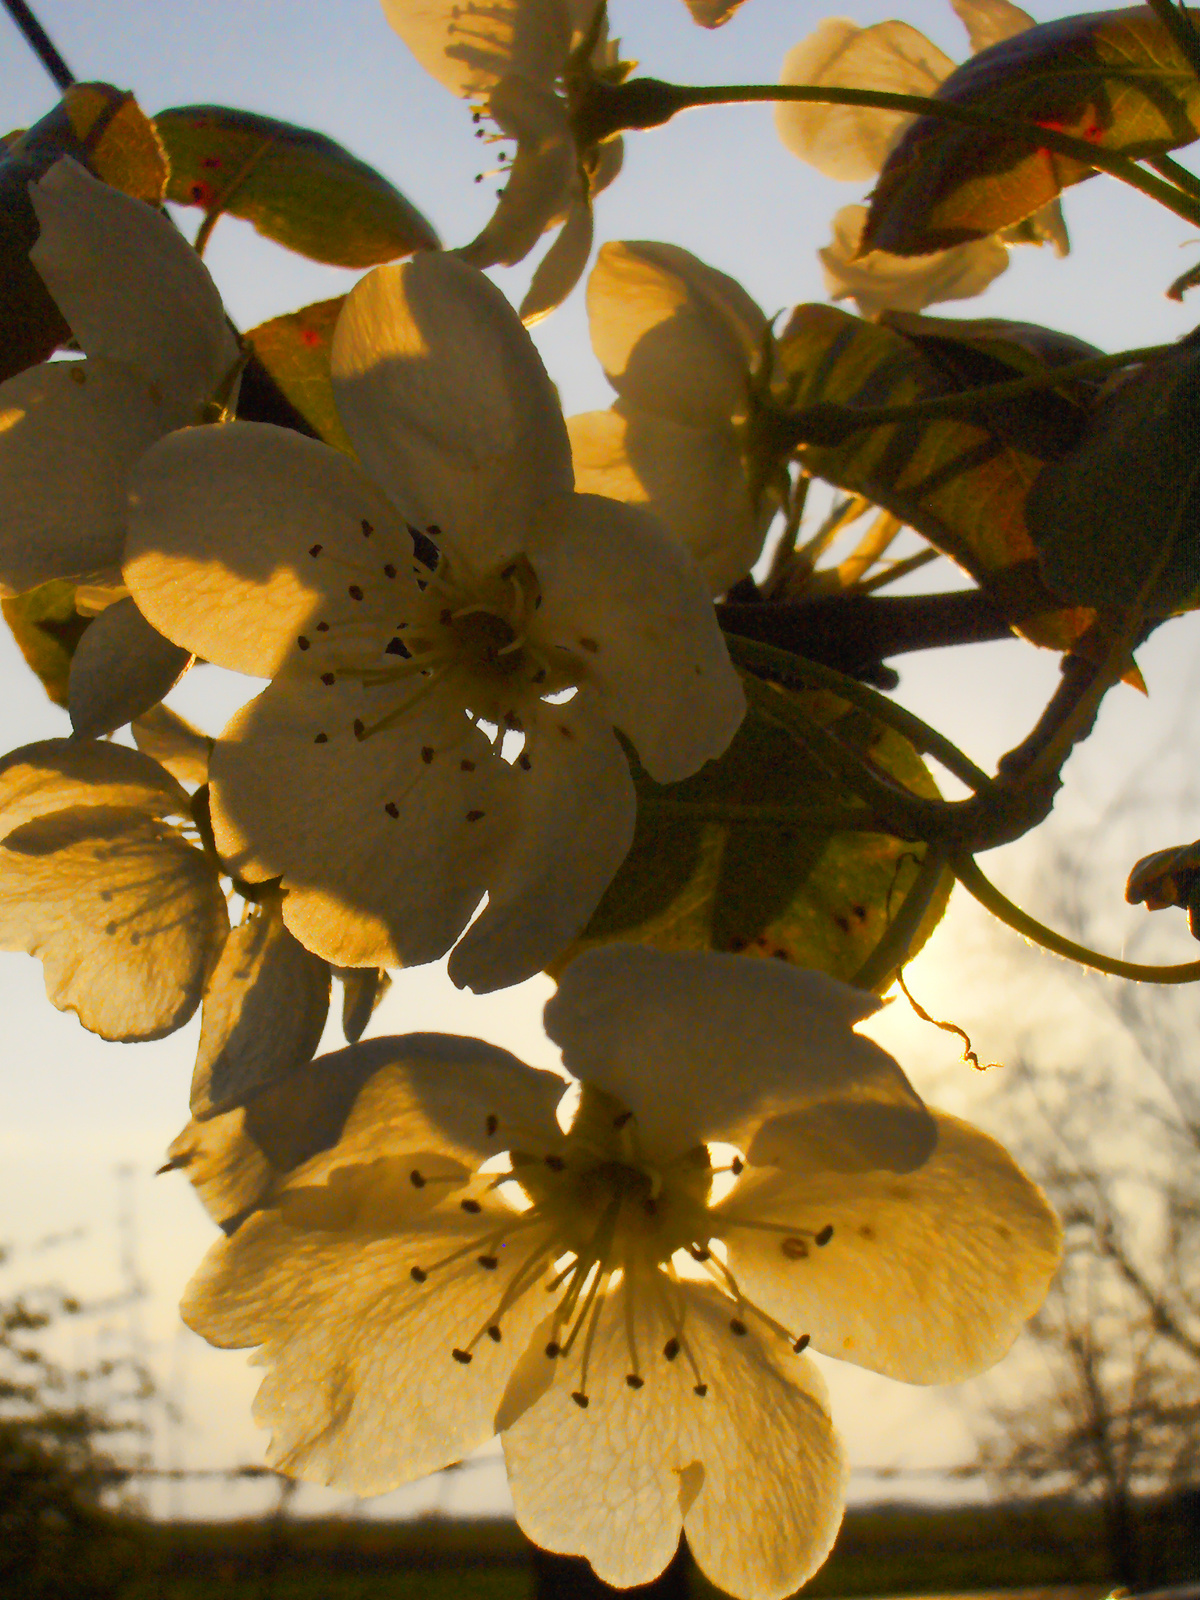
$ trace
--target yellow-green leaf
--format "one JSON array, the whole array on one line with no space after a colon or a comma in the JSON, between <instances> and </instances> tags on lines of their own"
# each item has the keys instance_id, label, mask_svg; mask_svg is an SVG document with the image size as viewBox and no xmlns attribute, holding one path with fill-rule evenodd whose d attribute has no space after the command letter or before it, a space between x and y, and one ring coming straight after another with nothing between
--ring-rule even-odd
<instances>
[{"instance_id":1,"label":"yellow-green leaf","mask_svg":"<svg viewBox=\"0 0 1200 1600\"><path fill-rule=\"evenodd\" d=\"M57 705L67 707L70 664L80 638L92 619L77 612L75 605L75 585L67 580L53 580L35 589L0 601L0 608L27 663L40 680L50 700Z\"/></svg>"},{"instance_id":2,"label":"yellow-green leaf","mask_svg":"<svg viewBox=\"0 0 1200 1600\"><path fill-rule=\"evenodd\" d=\"M320 262L362 269L422 249L437 249L439 241L428 221L383 176L323 134L257 114L212 104L164 110L154 121L172 163L168 199L216 215L227 212L251 222L258 231L279 244Z\"/></svg>"},{"instance_id":3,"label":"yellow-green leaf","mask_svg":"<svg viewBox=\"0 0 1200 1600\"><path fill-rule=\"evenodd\" d=\"M284 395L325 442L352 455L353 450L336 410L330 378L330 352L334 330L345 296L312 304L262 323L244 335Z\"/></svg>"},{"instance_id":4,"label":"yellow-green leaf","mask_svg":"<svg viewBox=\"0 0 1200 1600\"><path fill-rule=\"evenodd\" d=\"M1021 32L968 61L940 84L935 97L970 109L1038 125L1135 158L1160 155L1194 140L1200 132L1200 84L1172 35L1147 6L1062 18ZM883 166L864 232L864 247L915 256L995 233L1028 217L1069 186L1095 174L1093 166L1004 134L924 115L907 129Z\"/></svg>"},{"instance_id":5,"label":"yellow-green leaf","mask_svg":"<svg viewBox=\"0 0 1200 1600\"><path fill-rule=\"evenodd\" d=\"M25 132L9 137L0 156L0 358L0 381L47 358L71 333L28 257L39 231L27 187L67 154L119 189L156 205L162 198L166 181L166 164L153 129L130 94L106 84L75 84L48 115Z\"/></svg>"},{"instance_id":6,"label":"yellow-green leaf","mask_svg":"<svg viewBox=\"0 0 1200 1600\"><path fill-rule=\"evenodd\" d=\"M1036 643L1063 650L1076 645L1095 620L1089 610L1065 610L1043 582L1023 511L1029 490L1045 463L1079 443L1087 415L1074 392L1054 389L1024 403L981 411L977 418L914 419L856 432L834 447L805 446L800 457L809 472L885 507L958 563L992 595L1022 633ZM962 324L947 319L919 318L919 339L821 304L798 307L778 346L778 360L793 405L802 407L820 402L869 406L902 405L1025 373L1037 355L1026 329L1005 343L995 322L974 339L956 334Z\"/></svg>"},{"instance_id":7,"label":"yellow-green leaf","mask_svg":"<svg viewBox=\"0 0 1200 1600\"><path fill-rule=\"evenodd\" d=\"M913 881L926 847L883 834L846 829L844 815L857 805L851 792L775 721L782 700L801 708L906 787L928 799L938 796L934 781L915 750L902 736L823 690L798 694L748 676L745 681L751 709L727 753L687 781L662 788L634 767L639 799L637 827L632 849L577 945L558 964L562 965L588 946L619 940L668 949L707 949L773 957L850 979L878 944ZM945 910L949 881L940 888L912 948L919 948ZM763 806L795 808L786 816L755 818L750 812Z\"/></svg>"}]
</instances>

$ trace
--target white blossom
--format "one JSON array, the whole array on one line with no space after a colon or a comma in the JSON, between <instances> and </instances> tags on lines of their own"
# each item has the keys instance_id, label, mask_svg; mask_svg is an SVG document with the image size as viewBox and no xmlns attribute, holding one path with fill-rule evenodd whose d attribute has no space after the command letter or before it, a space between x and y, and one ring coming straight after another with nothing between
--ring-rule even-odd
<instances>
[{"instance_id":1,"label":"white blossom","mask_svg":"<svg viewBox=\"0 0 1200 1600\"><path fill-rule=\"evenodd\" d=\"M584 413L567 419L578 488L651 509L691 552L712 594L720 595L751 570L776 507L769 492L753 500L744 452L752 373L767 338L767 318L738 283L677 246L647 241L605 243L588 281L587 299L592 345L619 398L609 410Z\"/></svg>"},{"instance_id":2,"label":"white blossom","mask_svg":"<svg viewBox=\"0 0 1200 1600\"><path fill-rule=\"evenodd\" d=\"M957 1381L997 1361L1041 1299L1060 1255L1060 1229L1041 1194L994 1141L955 1119L927 1111L892 1058L852 1029L878 1002L823 975L746 958L605 947L571 964L545 1020L583 1090L566 1133L555 1114L564 1083L478 1041L434 1035L375 1041L314 1063L247 1121L241 1114L188 1128L171 1150L229 1234L211 1250L184 1297L184 1320L217 1346L252 1347L267 1370L254 1413L272 1433L270 1460L281 1472L366 1495L446 1466L500 1431L518 1522L542 1546L584 1556L615 1586L648 1582L668 1563L683 1528L701 1570L727 1594L761 1600L790 1595L826 1558L841 1517L846 1470L807 1345L915 1383Z\"/></svg>"},{"instance_id":3,"label":"white blossom","mask_svg":"<svg viewBox=\"0 0 1200 1600\"><path fill-rule=\"evenodd\" d=\"M489 904L451 956L451 976L478 989L506 986L542 968L579 933L631 844L636 799L618 728L655 782L676 782L725 749L744 713L744 700L699 576L686 552L644 511L573 491L568 438L553 389L529 338L498 289L456 257L432 254L370 273L349 296L335 335L332 378L342 419L366 471L327 446L279 428L241 423L180 432L154 449L137 472L125 575L139 608L173 641L219 664L275 680L226 727L212 758L212 816L217 846L232 871L249 882L283 878L285 923L306 946L336 965L384 967L435 960L455 943L486 891ZM524 736L518 760L504 760L503 737Z\"/></svg>"}]
</instances>

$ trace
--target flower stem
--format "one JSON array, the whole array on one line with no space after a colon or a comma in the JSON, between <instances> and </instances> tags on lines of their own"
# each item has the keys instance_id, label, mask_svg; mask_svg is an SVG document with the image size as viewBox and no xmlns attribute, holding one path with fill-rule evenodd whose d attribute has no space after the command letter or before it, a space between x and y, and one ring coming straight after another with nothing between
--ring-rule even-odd
<instances>
[{"instance_id":1,"label":"flower stem","mask_svg":"<svg viewBox=\"0 0 1200 1600\"><path fill-rule=\"evenodd\" d=\"M1098 377L1114 370L1170 353L1176 345L1168 343L1097 356L1036 372L1014 380L984 385L978 388L893 406L857 407L825 402L779 414L780 429L789 448L807 443L833 447L855 432L902 422L970 416L981 408L998 405L1078 379Z\"/></svg>"},{"instance_id":2,"label":"flower stem","mask_svg":"<svg viewBox=\"0 0 1200 1600\"><path fill-rule=\"evenodd\" d=\"M947 866L948 852L939 846L929 845L915 877L896 915L891 921L872 953L849 981L855 986L878 992L887 987L908 959L910 950L943 879Z\"/></svg>"},{"instance_id":3,"label":"flower stem","mask_svg":"<svg viewBox=\"0 0 1200 1600\"><path fill-rule=\"evenodd\" d=\"M957 879L968 892L995 917L1028 940L1058 955L1114 976L1158 984L1181 984L1200 980L1200 961L1170 966L1144 965L1106 956L1049 929L1006 898L984 875L971 856L961 855L950 858L949 864Z\"/></svg>"},{"instance_id":4,"label":"flower stem","mask_svg":"<svg viewBox=\"0 0 1200 1600\"><path fill-rule=\"evenodd\" d=\"M783 102L860 106L939 118L1016 139L1036 149L1050 150L1096 170L1104 171L1146 194L1194 225L1200 224L1200 203L1126 155L1038 124L991 113L942 99L862 89L783 84L694 86L676 85L650 78L634 78L621 85L595 84L575 113L576 136L584 143L599 142L626 128L648 128L662 125L683 110L704 106L744 103ZM1113 74L1114 79L1134 81L1136 73Z\"/></svg>"},{"instance_id":5,"label":"flower stem","mask_svg":"<svg viewBox=\"0 0 1200 1600\"><path fill-rule=\"evenodd\" d=\"M797 690L822 688L863 709L908 739L921 753L931 755L956 777L974 791L987 790L993 780L948 739L905 708L857 681L820 664L794 656L756 640L727 634L726 643L733 660L748 670Z\"/></svg>"}]
</instances>

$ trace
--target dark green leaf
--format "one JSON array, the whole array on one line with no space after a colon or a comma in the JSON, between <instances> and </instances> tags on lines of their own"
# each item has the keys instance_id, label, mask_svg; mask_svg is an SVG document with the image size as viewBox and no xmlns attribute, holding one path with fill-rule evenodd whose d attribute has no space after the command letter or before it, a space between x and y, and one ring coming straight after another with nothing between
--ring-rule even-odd
<instances>
[{"instance_id":1,"label":"dark green leaf","mask_svg":"<svg viewBox=\"0 0 1200 1600\"><path fill-rule=\"evenodd\" d=\"M803 448L801 461L814 475L866 497L896 515L960 565L993 596L1029 639L1052 648L1069 649L1090 629L1091 612L1063 610L1041 579L1035 548L1025 524L1025 499L1045 461L1078 441L1087 418L1076 391L1045 391L1029 403L987 409L974 418L916 419L852 433L841 445ZM998 377L1019 377L1039 362L1031 330L1019 324L1007 338L998 322L973 335L969 324L923 316L916 338L821 304L798 307L778 346L779 372L790 380L787 392L797 407L832 401L842 405L897 405L957 392Z\"/></svg>"},{"instance_id":2,"label":"dark green leaf","mask_svg":"<svg viewBox=\"0 0 1200 1600\"><path fill-rule=\"evenodd\" d=\"M330 378L330 352L334 330L345 296L315 303L256 326L244 335L284 396L325 442L350 454L354 453L336 410Z\"/></svg>"},{"instance_id":3,"label":"dark green leaf","mask_svg":"<svg viewBox=\"0 0 1200 1600\"><path fill-rule=\"evenodd\" d=\"M27 188L65 154L73 157L108 183L150 203L160 203L166 182L166 165L154 131L131 95L105 84L78 84L69 89L57 106L29 130L10 138L0 162L0 327L4 332L0 351L0 380L43 360L70 337L70 331L28 257L40 231Z\"/></svg>"},{"instance_id":4,"label":"dark green leaf","mask_svg":"<svg viewBox=\"0 0 1200 1600\"><path fill-rule=\"evenodd\" d=\"M226 212L246 220L268 238L312 259L345 267L364 268L424 249L438 248L438 237L425 219L383 176L323 134L256 114L219 106L200 105L162 111L154 121L171 162L170 201L200 208L212 216Z\"/></svg>"},{"instance_id":5,"label":"dark green leaf","mask_svg":"<svg viewBox=\"0 0 1200 1600\"><path fill-rule=\"evenodd\" d=\"M1173 37L1148 7L1062 18L1028 29L979 54L952 73L939 87L935 97L967 108L1032 123L1135 158L1160 155L1194 140L1200 130L1200 85ZM990 235L1031 215L1071 185L1095 174L1092 166L1015 138L934 117L920 117L908 128L887 159L872 199L862 247L915 256Z\"/></svg>"},{"instance_id":6,"label":"dark green leaf","mask_svg":"<svg viewBox=\"0 0 1200 1600\"><path fill-rule=\"evenodd\" d=\"M53 580L35 589L0 601L0 608L27 663L41 681L50 700L61 707L67 707L70 664L80 638L92 619L77 612L75 605L75 585L67 580Z\"/></svg>"},{"instance_id":7,"label":"dark green leaf","mask_svg":"<svg viewBox=\"0 0 1200 1600\"><path fill-rule=\"evenodd\" d=\"M925 847L881 834L838 830L837 815L856 803L846 788L772 719L782 700L796 704L915 793L935 798L938 789L914 749L904 738L824 691L799 694L747 677L748 717L725 755L682 784L658 787L635 767L639 804L635 844L580 940L560 965L590 945L619 940L668 949L708 949L769 956L849 979L874 949L912 882ZM794 806L795 817L754 822L728 812L728 807ZM948 884L932 906L914 949L919 947L940 918L948 896Z\"/></svg>"},{"instance_id":8,"label":"dark green leaf","mask_svg":"<svg viewBox=\"0 0 1200 1600\"><path fill-rule=\"evenodd\" d=\"M1075 452L1044 469L1027 499L1027 519L1047 583L1066 600L1095 606L1124 607L1134 604L1156 567L1162 566L1143 605L1147 616L1161 617L1200 602L1200 354L1192 345L1149 364L1117 387L1097 409L1085 440Z\"/></svg>"}]
</instances>

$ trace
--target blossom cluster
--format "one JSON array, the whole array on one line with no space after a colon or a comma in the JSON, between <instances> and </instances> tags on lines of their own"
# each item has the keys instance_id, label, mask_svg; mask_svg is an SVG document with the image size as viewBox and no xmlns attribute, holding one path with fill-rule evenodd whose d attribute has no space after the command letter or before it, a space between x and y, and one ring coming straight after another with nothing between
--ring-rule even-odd
<instances>
[{"instance_id":1,"label":"blossom cluster","mask_svg":"<svg viewBox=\"0 0 1200 1600\"><path fill-rule=\"evenodd\" d=\"M323 372L340 438L238 415L250 345L233 330L205 264L165 215L64 156L28 185L39 233L29 259L70 329L73 348L0 383L0 589L11 601L67 584L80 628L65 690L73 734L22 747L0 761L0 944L40 958L50 1000L107 1040L159 1039L201 1012L190 1121L169 1153L223 1231L185 1295L184 1320L215 1345L254 1349L267 1371L256 1405L280 1472L373 1495L445 1466L499 1433L520 1525L547 1549L584 1555L608 1584L643 1584L666 1567L682 1533L711 1581L746 1600L790 1595L827 1557L841 1519L847 1472L812 1349L915 1384L953 1383L998 1361L1041 1300L1058 1260L1061 1230L1038 1189L991 1138L925 1105L893 1058L857 1030L879 1001L825 971L661 939L575 951L633 846L640 810L728 756L748 710L713 604L750 580L801 483L771 427L780 403L774 321L733 278L673 243L606 241L586 282L592 347L617 397L610 408L567 418L527 328L570 294L592 258L595 200L621 170L620 132L595 136L588 109L629 77L599 0L382 0L387 18L420 63L514 153L496 211L468 244L375 265L344 298ZM361 1038L393 971L446 958L455 984L486 993L550 969L559 980L545 1018L564 1076L535 1070L495 1047L451 1034ZM832 295L853 298L865 318L977 293L1006 265L1012 230L923 258L857 254L863 211L848 207L823 258ZM930 93L954 65L907 24L828 21L788 55L783 81ZM787 147L835 179L869 180L903 129L896 112L790 104L777 117ZM214 738L162 702L197 662L265 681ZM952 0L978 51L1031 23L1005 0ZM483 269L520 262L556 229L517 311ZM346 1048L318 1056L335 979L343 986ZM1031 218L1020 237L1067 246L1056 205ZM687 0L702 26L728 22L740 0Z\"/></svg>"}]
</instances>

